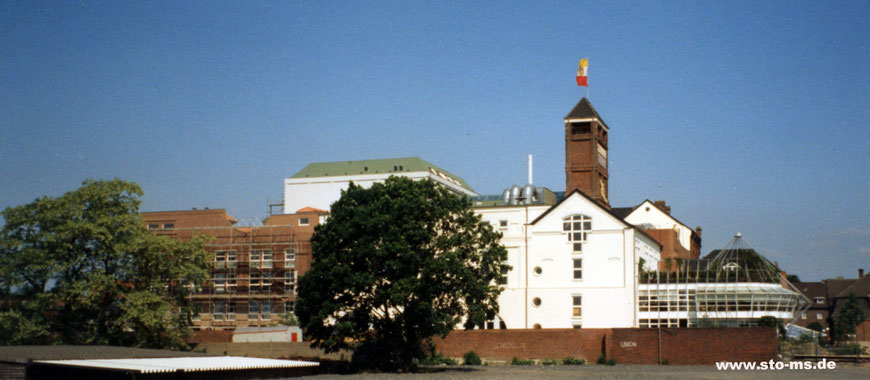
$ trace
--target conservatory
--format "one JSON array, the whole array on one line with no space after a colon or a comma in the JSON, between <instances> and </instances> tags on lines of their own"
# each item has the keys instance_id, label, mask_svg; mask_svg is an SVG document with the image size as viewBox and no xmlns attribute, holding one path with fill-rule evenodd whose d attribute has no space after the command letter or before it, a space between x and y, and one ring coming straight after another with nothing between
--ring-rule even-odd
<instances>
[{"instance_id":1,"label":"conservatory","mask_svg":"<svg viewBox=\"0 0 870 380\"><path fill-rule=\"evenodd\" d=\"M792 321L810 306L810 301L788 281L778 267L756 252L739 234L722 249L714 251L702 259L677 262L676 270L666 271L641 271L638 287L638 326L642 328L651 327L730 327L753 326L762 316L772 316L787 323Z\"/></svg>"}]
</instances>

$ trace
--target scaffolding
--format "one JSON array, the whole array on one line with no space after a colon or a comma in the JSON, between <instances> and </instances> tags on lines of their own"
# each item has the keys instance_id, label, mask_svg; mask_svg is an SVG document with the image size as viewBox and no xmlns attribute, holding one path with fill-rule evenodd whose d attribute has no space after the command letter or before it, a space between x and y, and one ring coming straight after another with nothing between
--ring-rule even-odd
<instances>
[{"instance_id":1,"label":"scaffolding","mask_svg":"<svg viewBox=\"0 0 870 380\"><path fill-rule=\"evenodd\" d=\"M786 279L784 274L778 267L756 252L739 233L721 250L712 252L706 259L680 261L674 270L644 272L639 273L638 306L638 327L735 327L756 325L759 318L769 315L786 322L793 322L799 314L809 308L811 302Z\"/></svg>"},{"instance_id":2,"label":"scaffolding","mask_svg":"<svg viewBox=\"0 0 870 380\"><path fill-rule=\"evenodd\" d=\"M173 237L186 240L196 236L208 236L210 240L203 247L215 255L209 269L209 279L203 283L195 285L190 298L196 304L199 314L194 320L194 329L232 329L246 327L262 327L279 324L284 315L292 315L299 268L297 264L300 257L310 257L310 234L299 233L296 226L289 225L266 225L253 227L195 227L171 230Z\"/></svg>"}]
</instances>

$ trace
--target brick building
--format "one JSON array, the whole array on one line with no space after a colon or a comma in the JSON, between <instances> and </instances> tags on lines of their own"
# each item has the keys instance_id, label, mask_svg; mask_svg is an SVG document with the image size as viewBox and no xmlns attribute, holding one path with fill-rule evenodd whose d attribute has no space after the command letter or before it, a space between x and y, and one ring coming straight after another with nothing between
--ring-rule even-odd
<instances>
[{"instance_id":1,"label":"brick building","mask_svg":"<svg viewBox=\"0 0 870 380\"><path fill-rule=\"evenodd\" d=\"M265 220L262 226L248 227L235 226L238 222L223 209L152 212L142 212L148 230L155 234L187 241L195 236L203 235L211 237L204 247L214 255L207 282L196 286L193 298L200 310L199 316L194 323L194 329L229 329L266 326L279 321L282 314L292 312L297 278L310 268L311 260L310 240L314 227L325 220L326 211L305 207L294 214L274 215Z\"/></svg>"},{"instance_id":2,"label":"brick building","mask_svg":"<svg viewBox=\"0 0 870 380\"><path fill-rule=\"evenodd\" d=\"M864 269L858 269L858 278L848 279L828 279L817 282L804 282L796 283L795 286L811 300L812 304L809 310L799 316L795 323L802 326L807 327L815 322L821 324L827 334L831 335L836 320L841 310L852 293L857 297L859 304L868 314L868 319L858 326L856 330L858 341L865 342L870 341L870 276L864 276Z\"/></svg>"}]
</instances>

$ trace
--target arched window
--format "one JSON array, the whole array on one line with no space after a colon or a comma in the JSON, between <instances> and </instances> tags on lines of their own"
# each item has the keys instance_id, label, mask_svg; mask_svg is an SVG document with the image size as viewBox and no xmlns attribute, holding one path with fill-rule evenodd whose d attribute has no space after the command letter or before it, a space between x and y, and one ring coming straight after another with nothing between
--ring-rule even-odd
<instances>
[{"instance_id":1,"label":"arched window","mask_svg":"<svg viewBox=\"0 0 870 380\"><path fill-rule=\"evenodd\" d=\"M573 243L573 252L582 252L582 243L587 241L587 233L591 231L591 217L584 215L572 215L563 219L563 232L567 233L568 237L568 241Z\"/></svg>"}]
</instances>

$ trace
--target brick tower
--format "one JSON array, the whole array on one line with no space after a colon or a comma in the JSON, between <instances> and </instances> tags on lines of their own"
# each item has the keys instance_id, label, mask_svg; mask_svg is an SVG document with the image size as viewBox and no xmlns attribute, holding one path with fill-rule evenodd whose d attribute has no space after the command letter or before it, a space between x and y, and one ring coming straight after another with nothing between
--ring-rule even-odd
<instances>
[{"instance_id":1,"label":"brick tower","mask_svg":"<svg viewBox=\"0 0 870 380\"><path fill-rule=\"evenodd\" d=\"M609 129L588 100L584 97L579 101L565 118L565 137L566 161L565 165L566 177L566 194L578 189L606 207L610 208L608 197L608 152L607 137Z\"/></svg>"}]
</instances>

